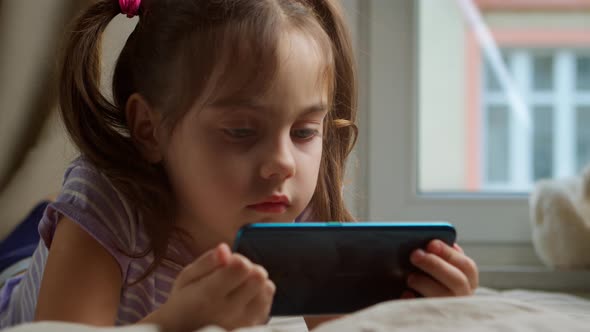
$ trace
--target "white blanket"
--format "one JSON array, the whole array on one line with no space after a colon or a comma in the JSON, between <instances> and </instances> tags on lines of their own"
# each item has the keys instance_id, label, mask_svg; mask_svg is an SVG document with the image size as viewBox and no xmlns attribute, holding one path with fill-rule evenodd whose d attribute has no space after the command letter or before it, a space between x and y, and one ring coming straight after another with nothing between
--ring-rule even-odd
<instances>
[{"instance_id":1,"label":"white blanket","mask_svg":"<svg viewBox=\"0 0 590 332\"><path fill-rule=\"evenodd\" d=\"M333 321L325 323L317 327L313 332L375 332L388 331L411 332L447 331L492 332L566 331L571 332L590 331L590 301L568 295L538 292L520 291L500 293L493 291L487 291L471 297L418 299L386 302ZM104 329L72 324L46 323L24 324L4 332L35 332L40 331L59 332L151 332L156 331L155 326L139 326L128 328L114 328ZM274 320L274 324L237 330L241 332L290 332L307 330L302 321L296 318ZM223 328L210 326L197 332L226 332Z\"/></svg>"},{"instance_id":2,"label":"white blanket","mask_svg":"<svg viewBox=\"0 0 590 332\"><path fill-rule=\"evenodd\" d=\"M409 332L427 332L431 331L444 332L456 332L460 331L479 332L500 331L504 332L561 331L590 331L590 301L577 297L565 294L519 290L500 292L484 288L479 290L477 296L458 298L439 298L393 301L380 304L340 319L325 323L317 327L313 332L377 332L386 331ZM296 331L292 325L290 329L266 326L237 330L243 332ZM199 330L199 332L220 332L225 330L214 327Z\"/></svg>"},{"instance_id":3,"label":"white blanket","mask_svg":"<svg viewBox=\"0 0 590 332\"><path fill-rule=\"evenodd\" d=\"M387 331L412 332L417 331L426 332L431 331L444 332L471 331L476 332L500 331L505 332L516 331L521 332L536 331L590 331L590 319L581 319L540 306L532 305L519 301L496 296L483 297L430 299L422 299L410 301L401 301L385 303L340 320L321 325L314 331L321 332L350 331Z\"/></svg>"}]
</instances>

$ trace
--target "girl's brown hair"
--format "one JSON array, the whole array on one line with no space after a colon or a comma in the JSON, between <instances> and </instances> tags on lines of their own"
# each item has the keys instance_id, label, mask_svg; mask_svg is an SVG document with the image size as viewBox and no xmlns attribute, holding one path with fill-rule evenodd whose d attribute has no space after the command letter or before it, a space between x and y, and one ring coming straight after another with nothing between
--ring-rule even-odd
<instances>
[{"instance_id":1,"label":"girl's brown hair","mask_svg":"<svg viewBox=\"0 0 590 332\"><path fill-rule=\"evenodd\" d=\"M125 114L126 101L134 93L140 93L150 105L161 112L169 131L195 103L206 104L224 97L258 95L267 89L278 67L278 45L286 29L294 29L308 35L323 53L330 92L330 110L326 118L322 157L317 187L310 204L308 219L314 221L353 221L343 201L342 190L345 162L356 140L357 130L355 123L357 95L356 81L350 37L341 8L334 0L143 0L139 12L139 22L129 37L118 59L113 77L112 89L114 102L110 102L100 93L100 50L102 34L111 20L121 12L117 0L102 0L93 4L76 19L67 37L61 69L59 100L62 116L70 136L84 157L99 169L127 199L134 203L150 241L150 247L141 253L127 253L131 255L144 255L152 251L155 259L146 276L160 263L166 252L169 239L176 229L173 221L176 213L173 191L162 166L147 163L133 142Z\"/></svg>"}]
</instances>

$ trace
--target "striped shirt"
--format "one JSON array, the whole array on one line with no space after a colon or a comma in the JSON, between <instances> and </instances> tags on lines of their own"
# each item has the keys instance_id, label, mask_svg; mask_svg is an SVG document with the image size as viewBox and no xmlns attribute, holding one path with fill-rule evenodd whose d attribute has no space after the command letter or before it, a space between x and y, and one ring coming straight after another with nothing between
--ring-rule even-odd
<instances>
[{"instance_id":1,"label":"striped shirt","mask_svg":"<svg viewBox=\"0 0 590 332\"><path fill-rule=\"evenodd\" d=\"M121 194L112 186L110 181L81 157L72 163L66 171L61 192L55 201L48 206L40 222L39 229L41 240L33 256L31 265L24 275L17 277L18 281L12 289L9 303L0 314L0 326L5 327L33 320L42 276L48 253L57 223L62 216L66 216L87 232L113 256L119 265L124 283L130 283L140 277L154 259L152 253L140 258L129 257L126 253L137 253L143 251L149 244L148 238L142 229L137 213ZM147 278L138 284L122 288L116 322L118 326L137 322L165 302L171 289L174 278L183 267L166 260ZM172 245L169 248L170 257L187 257L188 253L180 251ZM12 282L8 281L5 288Z\"/></svg>"},{"instance_id":2,"label":"striped shirt","mask_svg":"<svg viewBox=\"0 0 590 332\"><path fill-rule=\"evenodd\" d=\"M108 251L118 263L125 284L129 284L138 279L153 261L152 253L140 258L131 257L125 253L140 253L148 247L149 240L141 224L136 210L115 188L110 181L83 158L78 158L66 170L62 189L57 199L47 207L40 222L39 229L41 239L33 255L30 266L25 273L8 280L2 289L2 296L9 299L0 308L0 329L33 320L40 286L45 265L57 223L62 216L66 216L81 227ZM175 262L189 263L195 258L182 246L170 242L166 257L170 258L163 261L153 273L139 283L121 289L120 302L116 318L116 325L125 325L137 322L156 309L167 300L174 281L183 266Z\"/></svg>"}]
</instances>

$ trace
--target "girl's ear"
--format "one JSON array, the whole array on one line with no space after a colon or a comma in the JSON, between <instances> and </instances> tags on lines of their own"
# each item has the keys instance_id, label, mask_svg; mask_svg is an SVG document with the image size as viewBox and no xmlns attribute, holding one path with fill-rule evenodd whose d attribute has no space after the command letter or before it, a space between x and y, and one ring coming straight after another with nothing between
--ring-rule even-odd
<instances>
[{"instance_id":1,"label":"girl's ear","mask_svg":"<svg viewBox=\"0 0 590 332\"><path fill-rule=\"evenodd\" d=\"M163 159L162 148L163 142L160 133L161 115L152 108L144 97L137 93L135 93L128 98L125 110L127 121L132 139L143 156L149 163L158 163Z\"/></svg>"}]
</instances>

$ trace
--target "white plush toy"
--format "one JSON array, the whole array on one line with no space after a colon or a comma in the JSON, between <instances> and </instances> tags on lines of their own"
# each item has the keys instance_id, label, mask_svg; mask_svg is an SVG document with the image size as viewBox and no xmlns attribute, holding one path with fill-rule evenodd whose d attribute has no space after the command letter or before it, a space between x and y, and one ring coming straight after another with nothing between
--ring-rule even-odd
<instances>
[{"instance_id":1,"label":"white plush toy","mask_svg":"<svg viewBox=\"0 0 590 332\"><path fill-rule=\"evenodd\" d=\"M538 181L529 199L533 242L537 254L544 264L552 268L579 269L590 267L590 167L587 167L580 176L563 179Z\"/></svg>"}]
</instances>

